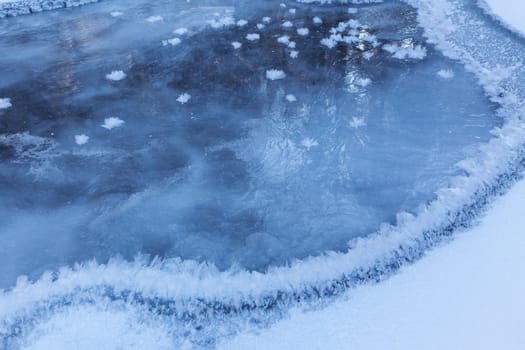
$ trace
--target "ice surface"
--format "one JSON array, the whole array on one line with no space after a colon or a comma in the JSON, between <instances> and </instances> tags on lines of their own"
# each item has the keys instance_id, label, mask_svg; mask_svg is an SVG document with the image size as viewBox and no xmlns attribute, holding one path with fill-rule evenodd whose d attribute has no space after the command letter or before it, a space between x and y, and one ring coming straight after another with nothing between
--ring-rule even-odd
<instances>
[{"instance_id":1,"label":"ice surface","mask_svg":"<svg viewBox=\"0 0 525 350\"><path fill-rule=\"evenodd\" d=\"M343 6L330 10L298 8L294 20L301 29L317 15L325 20L305 37L281 27L289 13L275 14L269 5L235 14L228 6L172 14L153 8L134 16L111 18L105 5L101 4L48 20L59 23L37 32L24 17L16 19L17 32L6 30L0 41L1 48L19 47L0 58L4 80L0 94L26 103L1 112L7 135L27 134L40 138L30 144L33 152L28 156L19 138L6 138L2 143L3 175L13 179L1 198L6 207L18 207L17 214L10 211L2 213L5 224L0 228L4 242L13 242L13 237L24 237L18 249L2 257L3 285L9 285L21 274L36 276L46 269L94 258L104 261L119 254L128 260L138 254L208 261L224 269L234 265L259 271L330 250L347 251L349 240L375 232L384 223L396 223L398 211L413 211L435 197L434 193L459 172L454 164L468 156L478 144L491 137L489 131L499 122L474 79L457 64L435 53L417 61L396 59L380 47L386 45L425 45L413 9L395 3L363 7L355 17ZM267 16L273 19L260 33L252 33L253 27L226 26L210 28L210 19L245 18L252 24ZM187 28L190 34L171 51L157 45L173 32L173 28ZM100 127L102 120L114 115L125 116L126 127L110 133ZM446 66L457 72L453 85L436 77L436 72ZM345 38L330 50L320 43L335 32ZM250 34L256 34L259 40L236 51L231 42L240 42ZM80 148L71 143L73 135L89 135L89 142ZM302 53L275 42L286 34ZM122 67L108 76L127 79L113 85L102 79L114 67ZM162 12L164 20L151 26L143 19ZM37 76L9 68L19 67L22 60ZM46 53L44 60L31 60L35 50ZM362 47L375 54L364 61ZM75 24L90 23L87 31ZM96 15L100 5L105 16ZM72 39L80 44L67 47ZM25 30L33 34L27 42Z\"/></svg>"},{"instance_id":2,"label":"ice surface","mask_svg":"<svg viewBox=\"0 0 525 350\"><path fill-rule=\"evenodd\" d=\"M89 136L88 136L84 134L79 134L81 135L75 135L75 140L76 144L81 146L87 144L89 141Z\"/></svg>"},{"instance_id":3,"label":"ice surface","mask_svg":"<svg viewBox=\"0 0 525 350\"><path fill-rule=\"evenodd\" d=\"M123 322L141 339L165 341L165 323L174 348L215 346L217 334L229 335L248 319L260 324L275 310L293 302L336 294L356 280L376 280L412 260L458 225L465 225L480 205L464 206L475 197L486 203L486 194L498 189L487 185L506 181L513 155L524 142L523 122L513 116L521 102L523 45L486 22L487 18L454 8L461 1L413 1L432 41L458 62L445 58L422 38L413 9L394 3L359 7L359 22L366 27L337 29L352 16L344 7L298 7L294 22L302 28L317 14L325 21L305 40L288 31L302 54L292 61L290 49L276 43L287 13L264 1L238 7L234 18L249 18L253 24L265 15L276 19L263 30L260 41L235 52L230 42L243 40L249 29L230 26L211 29L208 20L234 14L228 4L210 8L210 2L169 2L171 11L159 11L161 4L115 0L77 11L64 11L61 16L36 16L0 23L0 96L11 96L14 107L0 112L4 135L0 135L1 179L0 246L2 286L16 288L0 295L2 345L48 344L47 339L78 339L80 344L99 329L75 326L73 322L94 317L121 331ZM374 44L373 35L380 45L424 45L428 53L422 60L398 59ZM143 257L134 262L89 263L45 274L36 284L29 283L43 271L93 258L103 262L118 254L129 261L136 253L171 258L165 261ZM192 36L172 51L157 44L180 26L191 28ZM99 125L107 115L126 115L126 127L110 134ZM484 92L503 105L506 123L495 117L475 79L484 85ZM129 77L117 85L106 82L103 74L115 67L124 68ZM287 79L269 82L264 73L273 67L286 71ZM89 133L90 143L81 148L72 144L72 134ZM319 45L322 39L334 34L342 37L331 50ZM121 347L136 339L125 331L111 343ZM176 257L214 263L222 270L234 264L236 270L223 272L205 263L180 262ZM126 18L114 19L107 15L118 4L126 9ZM454 71L454 80L437 79L436 73L445 67ZM143 18L161 12L165 20L150 26ZM176 100L184 91L193 95L192 103L182 106ZM298 104L285 101L288 90L298 97ZM87 308L83 305L100 305L101 316ZM112 317L120 305L124 321ZM241 321L228 317L246 309ZM320 254L334 248L341 253ZM355 83L368 78L370 85ZM473 40L472 32L485 38ZM247 272L245 268L268 272Z\"/></svg>"},{"instance_id":4,"label":"ice surface","mask_svg":"<svg viewBox=\"0 0 525 350\"><path fill-rule=\"evenodd\" d=\"M125 122L121 119L117 117L112 117L104 119L104 123L100 126L108 130L110 130L114 128L121 127L124 123Z\"/></svg>"}]
</instances>

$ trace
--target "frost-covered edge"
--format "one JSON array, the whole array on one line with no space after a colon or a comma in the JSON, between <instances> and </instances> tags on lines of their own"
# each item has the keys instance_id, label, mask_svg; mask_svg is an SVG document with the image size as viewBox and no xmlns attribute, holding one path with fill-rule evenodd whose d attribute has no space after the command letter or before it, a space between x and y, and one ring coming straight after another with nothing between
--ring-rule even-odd
<instances>
[{"instance_id":1,"label":"frost-covered edge","mask_svg":"<svg viewBox=\"0 0 525 350\"><path fill-rule=\"evenodd\" d=\"M11 17L28 14L42 12L42 11L59 9L64 8L75 7L87 4L99 2L101 0L15 0L11 2L0 3L0 18Z\"/></svg>"},{"instance_id":2,"label":"frost-covered edge","mask_svg":"<svg viewBox=\"0 0 525 350\"><path fill-rule=\"evenodd\" d=\"M482 9L484 13L491 17L500 25L506 28L510 31L514 33L523 37L525 37L525 32L513 26L506 21L500 16L492 10L491 6L485 1L487 0L477 0L477 2L478 6Z\"/></svg>"},{"instance_id":3,"label":"frost-covered edge","mask_svg":"<svg viewBox=\"0 0 525 350\"><path fill-rule=\"evenodd\" d=\"M465 171L465 175L454 178L449 187L439 191L435 201L419 209L416 216L400 212L397 226L383 226L374 236L353 240L349 253L331 253L295 262L289 267L276 267L264 274L255 272L239 271L220 272L213 266L180 260L156 261L146 266L143 261L127 262L115 260L105 265L100 265L94 262L63 269L55 273L47 273L38 281L31 284L21 277L14 289L0 294L0 308L3 312L3 320L0 324L0 336L12 336L12 326L51 306L67 305L69 300L91 300L101 297L150 304L152 309L162 309L165 313L201 315L241 313L245 311L274 309L294 302L336 295L360 283L381 281L405 265L418 259L430 248L446 240L459 229L469 227L475 218L493 198L503 192L520 177L525 166L525 123L520 119L525 113L523 101L503 87L507 74L496 74L501 67L490 69L478 62L464 49L447 42L446 35L455 30L447 12L455 10L444 6L431 6L427 0L405 0L420 11L419 18L429 40L448 56L463 62L468 70L476 74L491 100L501 104L500 114L506 118L505 126L494 130L495 138L481 147L478 156L460 163L460 167ZM451 5L449 0L440 0L432 2Z\"/></svg>"}]
</instances>

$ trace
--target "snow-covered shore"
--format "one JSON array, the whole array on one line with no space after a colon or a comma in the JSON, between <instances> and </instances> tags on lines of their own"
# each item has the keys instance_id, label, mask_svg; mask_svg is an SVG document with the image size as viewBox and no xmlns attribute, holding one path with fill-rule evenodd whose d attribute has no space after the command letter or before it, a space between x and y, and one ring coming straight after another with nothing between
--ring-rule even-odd
<instances>
[{"instance_id":1,"label":"snow-covered shore","mask_svg":"<svg viewBox=\"0 0 525 350\"><path fill-rule=\"evenodd\" d=\"M346 297L325 309L311 312L296 310L290 317L259 333L244 333L234 339L222 344L222 349L271 349L275 348L330 349L523 349L525 345L525 336L520 327L525 323L525 271L525 220L523 214L525 203L525 180L521 180L509 193L494 202L478 226L458 235L454 241L431 252L419 262L404 268L394 277L379 285L361 287L348 293ZM525 34L525 21L522 16L525 9L525 4L517 0L486 0L485 9L510 28Z\"/></svg>"},{"instance_id":2,"label":"snow-covered shore","mask_svg":"<svg viewBox=\"0 0 525 350\"><path fill-rule=\"evenodd\" d=\"M525 193L525 181L521 180L507 195L495 201L479 226L460 235L450 244L431 252L423 259L415 264L402 269L399 274L379 285L362 287L350 292L346 300L339 301L320 311L308 312L294 311L289 318L258 334L251 333L243 334L229 342L222 344L221 349L399 349L523 349L525 338L522 327L525 322L525 271L525 217L523 213Z\"/></svg>"},{"instance_id":3,"label":"snow-covered shore","mask_svg":"<svg viewBox=\"0 0 525 350\"><path fill-rule=\"evenodd\" d=\"M518 0L480 0L481 6L489 13L495 16L500 21L510 29L520 33L520 34L525 36L525 21L524 17L525 11L525 2Z\"/></svg>"}]
</instances>

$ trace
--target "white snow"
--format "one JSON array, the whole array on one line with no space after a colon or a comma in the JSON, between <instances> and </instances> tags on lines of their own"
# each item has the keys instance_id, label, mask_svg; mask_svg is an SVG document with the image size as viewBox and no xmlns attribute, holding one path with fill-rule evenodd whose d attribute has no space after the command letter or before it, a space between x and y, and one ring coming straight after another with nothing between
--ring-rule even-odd
<instances>
[{"instance_id":1,"label":"white snow","mask_svg":"<svg viewBox=\"0 0 525 350\"><path fill-rule=\"evenodd\" d=\"M294 96L296 95L291 94L287 94L285 98L288 102L296 102L297 100L298 99Z\"/></svg>"},{"instance_id":2,"label":"white snow","mask_svg":"<svg viewBox=\"0 0 525 350\"><path fill-rule=\"evenodd\" d=\"M315 139L307 137L308 138L304 138L301 142L301 145L309 150L311 149L309 148L315 147L319 145L318 141L315 140Z\"/></svg>"},{"instance_id":3,"label":"white snow","mask_svg":"<svg viewBox=\"0 0 525 350\"><path fill-rule=\"evenodd\" d=\"M123 15L123 12L119 11L114 11L110 12L110 15L113 17L118 17Z\"/></svg>"},{"instance_id":4,"label":"white snow","mask_svg":"<svg viewBox=\"0 0 525 350\"><path fill-rule=\"evenodd\" d=\"M79 134L81 135L76 135L74 136L76 144L79 145L83 145L87 144L89 140L89 136L88 136L84 134Z\"/></svg>"},{"instance_id":5,"label":"white snow","mask_svg":"<svg viewBox=\"0 0 525 350\"><path fill-rule=\"evenodd\" d=\"M237 26L242 27L246 25L247 23L248 25L248 21L243 19L241 19L237 21L236 24Z\"/></svg>"},{"instance_id":6,"label":"white snow","mask_svg":"<svg viewBox=\"0 0 525 350\"><path fill-rule=\"evenodd\" d=\"M291 8L290 10L289 8L289 13L293 15L297 14L296 13L296 9L295 8Z\"/></svg>"},{"instance_id":7,"label":"white snow","mask_svg":"<svg viewBox=\"0 0 525 350\"><path fill-rule=\"evenodd\" d=\"M237 42L232 42L232 45L234 49L238 49L242 47L242 43L235 41Z\"/></svg>"},{"instance_id":8,"label":"white snow","mask_svg":"<svg viewBox=\"0 0 525 350\"><path fill-rule=\"evenodd\" d=\"M323 23L323 22L321 18L316 16L316 17L313 18L313 23L317 25L319 25Z\"/></svg>"},{"instance_id":9,"label":"white snow","mask_svg":"<svg viewBox=\"0 0 525 350\"><path fill-rule=\"evenodd\" d=\"M291 28L293 25L294 24L290 21L285 21L282 25L282 27L287 28Z\"/></svg>"},{"instance_id":10,"label":"white snow","mask_svg":"<svg viewBox=\"0 0 525 350\"><path fill-rule=\"evenodd\" d=\"M522 211L525 194L525 181L521 181L505 196L496 201L479 226L461 234L451 243L431 251L420 261L404 268L396 275L378 285L366 285L350 291L345 297L324 309L312 312L293 310L290 316L267 329L244 333L219 345L219 349L225 350L246 349L357 349L364 350L383 349L396 350L491 349L522 350L525 343L525 333L522 328L525 323L525 272L525 216Z\"/></svg>"},{"instance_id":11,"label":"white snow","mask_svg":"<svg viewBox=\"0 0 525 350\"><path fill-rule=\"evenodd\" d=\"M151 22L149 23L154 23L158 22L163 21L163 17L159 15L156 15L152 16L148 16L150 17L146 18L146 21Z\"/></svg>"},{"instance_id":12,"label":"white snow","mask_svg":"<svg viewBox=\"0 0 525 350\"><path fill-rule=\"evenodd\" d=\"M183 35L188 33L188 29L183 27L179 28L178 28L173 31L173 33L179 35Z\"/></svg>"},{"instance_id":13,"label":"white snow","mask_svg":"<svg viewBox=\"0 0 525 350\"><path fill-rule=\"evenodd\" d=\"M104 123L100 126L108 130L122 126L124 123L125 122L121 119L117 117L109 117L111 118L106 118L104 119Z\"/></svg>"},{"instance_id":14,"label":"white snow","mask_svg":"<svg viewBox=\"0 0 525 350\"><path fill-rule=\"evenodd\" d=\"M280 37L278 37L277 41L282 44L287 45L290 43L290 37L288 35L284 35Z\"/></svg>"},{"instance_id":15,"label":"white snow","mask_svg":"<svg viewBox=\"0 0 525 350\"><path fill-rule=\"evenodd\" d=\"M126 74L121 70L116 70L106 75L106 79L109 80L114 81L118 81L122 80L126 78Z\"/></svg>"},{"instance_id":16,"label":"white snow","mask_svg":"<svg viewBox=\"0 0 525 350\"><path fill-rule=\"evenodd\" d=\"M524 35L525 35L525 1L521 0L481 0L486 2L491 12L498 18L506 24L512 29Z\"/></svg>"},{"instance_id":17,"label":"white snow","mask_svg":"<svg viewBox=\"0 0 525 350\"><path fill-rule=\"evenodd\" d=\"M307 28L298 28L297 31L298 35L303 36L307 36L309 33L309 29Z\"/></svg>"},{"instance_id":18,"label":"white snow","mask_svg":"<svg viewBox=\"0 0 525 350\"><path fill-rule=\"evenodd\" d=\"M262 20L262 22L267 24L271 22L271 18L269 17L263 17Z\"/></svg>"},{"instance_id":19,"label":"white snow","mask_svg":"<svg viewBox=\"0 0 525 350\"><path fill-rule=\"evenodd\" d=\"M296 42L294 41L290 41L287 46L292 49L295 49L296 47Z\"/></svg>"},{"instance_id":20,"label":"white snow","mask_svg":"<svg viewBox=\"0 0 525 350\"><path fill-rule=\"evenodd\" d=\"M392 57L402 60L407 59L416 59L420 60L426 57L426 52L427 54L426 48L420 45L408 46L392 44L386 44L382 46L384 50L392 54Z\"/></svg>"},{"instance_id":21,"label":"white snow","mask_svg":"<svg viewBox=\"0 0 525 350\"><path fill-rule=\"evenodd\" d=\"M186 104L191 98L191 95L187 93L182 93L176 100L176 101L182 104Z\"/></svg>"},{"instance_id":22,"label":"white snow","mask_svg":"<svg viewBox=\"0 0 525 350\"><path fill-rule=\"evenodd\" d=\"M439 70L436 74L441 78L445 80L449 80L454 78L455 74L453 73L455 72L450 69L441 69L443 70Z\"/></svg>"},{"instance_id":23,"label":"white snow","mask_svg":"<svg viewBox=\"0 0 525 350\"><path fill-rule=\"evenodd\" d=\"M364 118L353 117L349 124L350 126L351 127L357 129L361 127L366 126L366 123Z\"/></svg>"},{"instance_id":24,"label":"white snow","mask_svg":"<svg viewBox=\"0 0 525 350\"><path fill-rule=\"evenodd\" d=\"M246 39L250 41L256 41L260 39L260 34L256 33L250 33L246 35Z\"/></svg>"},{"instance_id":25,"label":"white snow","mask_svg":"<svg viewBox=\"0 0 525 350\"><path fill-rule=\"evenodd\" d=\"M259 23L256 25L257 29L261 30L265 28L265 25L261 23Z\"/></svg>"},{"instance_id":26,"label":"white snow","mask_svg":"<svg viewBox=\"0 0 525 350\"><path fill-rule=\"evenodd\" d=\"M299 52L295 50L291 50L293 51L290 51L290 57L295 59L296 58L298 57L299 53Z\"/></svg>"},{"instance_id":27,"label":"white snow","mask_svg":"<svg viewBox=\"0 0 525 350\"><path fill-rule=\"evenodd\" d=\"M10 98L0 98L0 110L2 109L6 109L12 107L12 104Z\"/></svg>"},{"instance_id":28,"label":"white snow","mask_svg":"<svg viewBox=\"0 0 525 350\"><path fill-rule=\"evenodd\" d=\"M348 13L351 14L356 14L358 11L358 9L356 8L348 8Z\"/></svg>"},{"instance_id":29,"label":"white snow","mask_svg":"<svg viewBox=\"0 0 525 350\"><path fill-rule=\"evenodd\" d=\"M271 69L266 71L266 78L270 80L278 80L283 79L287 76L286 75L282 70L272 69Z\"/></svg>"},{"instance_id":30,"label":"white snow","mask_svg":"<svg viewBox=\"0 0 525 350\"><path fill-rule=\"evenodd\" d=\"M166 40L164 40L162 41L162 45L165 46L169 45L174 46L178 45L182 42L180 38L176 37Z\"/></svg>"}]
</instances>

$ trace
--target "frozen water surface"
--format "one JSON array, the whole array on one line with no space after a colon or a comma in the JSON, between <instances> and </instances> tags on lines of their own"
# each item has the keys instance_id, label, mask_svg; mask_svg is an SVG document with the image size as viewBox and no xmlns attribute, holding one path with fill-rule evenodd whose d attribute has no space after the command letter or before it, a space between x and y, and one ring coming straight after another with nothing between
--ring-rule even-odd
<instances>
[{"instance_id":1,"label":"frozen water surface","mask_svg":"<svg viewBox=\"0 0 525 350\"><path fill-rule=\"evenodd\" d=\"M209 261L223 270L231 266L260 270L331 250L346 251L348 240L375 232L382 223L395 223L396 214L402 211L412 212L435 197L434 193L459 172L454 164L470 155L477 146L490 138L490 129L501 124L476 81L460 64L445 58L423 40L414 9L396 1L363 5L354 13L345 6L332 5L324 7L296 4L293 15L277 1L162 1L156 2L114 0L78 9L0 20L0 96L8 96L13 107L0 110L0 287L10 287L21 273L36 277L45 270L94 258L103 261L118 255L130 260L137 254ZM296 45L293 51L276 40L286 34ZM126 79L115 81L106 79L107 73L122 71ZM268 72L277 72L286 79L267 80ZM177 45L161 45L178 34ZM282 28L290 20L299 31ZM320 44L323 39L333 40L331 47ZM265 27L258 30L255 24L263 19ZM246 40L252 34L260 35L257 41ZM437 72L448 72L445 80Z\"/></svg>"}]
</instances>

